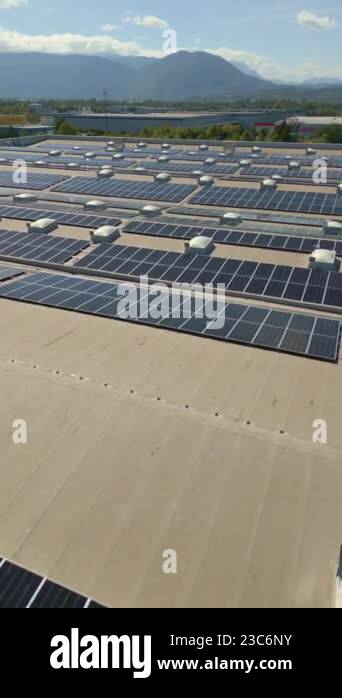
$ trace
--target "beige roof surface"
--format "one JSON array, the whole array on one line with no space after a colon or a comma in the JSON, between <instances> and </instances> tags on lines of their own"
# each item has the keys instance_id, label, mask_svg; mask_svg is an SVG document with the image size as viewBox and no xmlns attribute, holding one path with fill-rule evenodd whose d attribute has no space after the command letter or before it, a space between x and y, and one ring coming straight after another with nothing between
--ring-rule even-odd
<instances>
[{"instance_id":1,"label":"beige roof surface","mask_svg":"<svg viewBox=\"0 0 342 698\"><path fill-rule=\"evenodd\" d=\"M340 408L342 388L342 363L334 364L162 330L0 299L0 443L0 554L112 607L328 607L336 604L336 573L342 537L342 450ZM215 255L307 266L307 255L217 245ZM123 234L119 243L182 250L182 241ZM24 418L28 425L28 444L13 444L13 422ZM170 549L177 551L178 574L163 574L163 551ZM316 419L327 421L327 444L317 445L313 439ZM61 226L58 234L89 239L89 230ZM26 230L25 222L1 221L1 227Z\"/></svg>"}]
</instances>

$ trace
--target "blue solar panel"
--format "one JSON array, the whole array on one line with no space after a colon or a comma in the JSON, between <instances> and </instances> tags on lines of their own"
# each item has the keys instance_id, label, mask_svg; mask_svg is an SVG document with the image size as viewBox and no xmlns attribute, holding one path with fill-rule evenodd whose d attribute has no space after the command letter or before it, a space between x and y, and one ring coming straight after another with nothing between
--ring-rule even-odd
<instances>
[{"instance_id":1,"label":"blue solar panel","mask_svg":"<svg viewBox=\"0 0 342 698\"><path fill-rule=\"evenodd\" d=\"M198 169L199 166L193 163L172 161L160 162L147 160L142 166L148 171L159 172L166 170L169 172L177 172L189 174ZM236 173L238 169L238 165L230 165L217 163L211 164L201 163L200 170L204 173L220 174L231 175Z\"/></svg>"},{"instance_id":2,"label":"blue solar panel","mask_svg":"<svg viewBox=\"0 0 342 698\"><path fill-rule=\"evenodd\" d=\"M272 190L273 191L250 188L228 187L209 186L204 188L198 193L193 196L189 203L194 204L235 207L258 209L269 209L275 211L279 210L331 215L342 215L342 198L336 194L312 193L304 192Z\"/></svg>"},{"instance_id":3,"label":"blue solar panel","mask_svg":"<svg viewBox=\"0 0 342 698\"><path fill-rule=\"evenodd\" d=\"M213 315L208 314L207 299L203 298L201 308L198 300L187 295L172 292L166 289L161 292L163 302L156 296L156 292L141 288L136 290L134 306L135 310L127 315L127 295L131 289L123 284L117 284L88 280L73 276L56 275L45 273L34 273L22 279L0 287L0 297L86 313L119 320L123 320L202 336L208 338L299 354L308 357L337 362L340 339L340 322L313 316L307 316L290 312L280 312L265 308L234 304L221 301ZM159 302L161 308L165 308L166 300L168 310L155 312Z\"/></svg>"},{"instance_id":4,"label":"blue solar panel","mask_svg":"<svg viewBox=\"0 0 342 698\"><path fill-rule=\"evenodd\" d=\"M84 596L15 564L8 561L0 559L0 599L0 608L82 608L101 607L100 605Z\"/></svg>"},{"instance_id":5,"label":"blue solar panel","mask_svg":"<svg viewBox=\"0 0 342 698\"><path fill-rule=\"evenodd\" d=\"M12 279L13 278L22 274L23 274L23 270L12 267L8 267L1 265L0 266L0 282Z\"/></svg>"},{"instance_id":6,"label":"blue solar panel","mask_svg":"<svg viewBox=\"0 0 342 698\"><path fill-rule=\"evenodd\" d=\"M0 231L0 258L32 262L38 262L58 264L63 264L84 249L89 246L89 242L75 239L34 233L24 233L12 231Z\"/></svg>"},{"instance_id":7,"label":"blue solar panel","mask_svg":"<svg viewBox=\"0 0 342 698\"><path fill-rule=\"evenodd\" d=\"M213 268L213 258L199 254L183 254L116 244L102 243L73 265L78 269L107 276L134 277L147 276L151 279L159 281L196 284L222 284L228 293L250 296L260 296L265 299L276 299L288 305L292 300L299 304L318 304L323 308L342 308L342 274L288 266L249 262L237 259L215 258L215 267ZM318 300L310 300L306 294L313 287L322 289L323 293L316 291L322 297ZM266 283L260 283L262 278Z\"/></svg>"},{"instance_id":8,"label":"blue solar panel","mask_svg":"<svg viewBox=\"0 0 342 698\"><path fill-rule=\"evenodd\" d=\"M24 181L24 177L18 176L18 181L13 180L13 172L4 171L0 170L0 186L3 187L20 188L36 190L41 190L53 186L66 180L66 176L62 176L50 174L41 174L29 172L27 174L27 181Z\"/></svg>"},{"instance_id":9,"label":"blue solar panel","mask_svg":"<svg viewBox=\"0 0 342 698\"><path fill-rule=\"evenodd\" d=\"M53 188L53 191L57 191L74 193L115 197L155 200L174 202L180 202L195 189L194 185L170 183L163 183L161 184L149 181L137 181L118 179L107 181L100 180L96 178L84 177L75 177Z\"/></svg>"},{"instance_id":10,"label":"blue solar panel","mask_svg":"<svg viewBox=\"0 0 342 698\"><path fill-rule=\"evenodd\" d=\"M169 237L180 239L190 239L197 235L203 235L212 238L214 243L291 251L296 251L308 254L314 250L318 245L323 249L328 249L336 251L337 255L342 255L342 241L333 241L311 237L297 237L290 235L274 235L265 233L251 232L241 229L231 229L224 227L216 228L197 225L174 224L167 222L153 222L134 219L129 221L122 230L127 233L135 233L152 236Z\"/></svg>"},{"instance_id":11,"label":"blue solar panel","mask_svg":"<svg viewBox=\"0 0 342 698\"><path fill-rule=\"evenodd\" d=\"M47 208L28 208L21 206L0 206L0 217L4 218L22 220L35 221L41 218L46 217L52 218L60 225L91 228L96 228L105 225L115 226L120 224L121 218L112 218L104 216L98 216L91 214Z\"/></svg>"},{"instance_id":12,"label":"blue solar panel","mask_svg":"<svg viewBox=\"0 0 342 698\"><path fill-rule=\"evenodd\" d=\"M312 180L315 172L314 168L307 168L295 170L288 170L287 168L275 167L263 167L252 166L248 167L244 167L238 172L245 177L254 177L252 178L261 177L259 178L270 177L276 175L286 179L298 180L305 179ZM327 172L327 180L330 181L338 182L342 180L342 169L336 169L328 167Z\"/></svg>"}]
</instances>

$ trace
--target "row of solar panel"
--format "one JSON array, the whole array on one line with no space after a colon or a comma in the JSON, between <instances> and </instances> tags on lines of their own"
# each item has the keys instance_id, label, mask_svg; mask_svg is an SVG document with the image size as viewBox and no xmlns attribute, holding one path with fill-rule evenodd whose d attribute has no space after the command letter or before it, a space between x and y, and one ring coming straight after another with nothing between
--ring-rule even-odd
<instances>
[{"instance_id":1,"label":"row of solar panel","mask_svg":"<svg viewBox=\"0 0 342 698\"><path fill-rule=\"evenodd\" d=\"M121 223L121 218L113 218L83 213L64 211L56 209L30 208L25 208L18 206L0 206L0 217L4 218L22 220L34 221L44 217L48 217L54 219L58 224L62 225L91 228L96 228L105 225L117 226Z\"/></svg>"},{"instance_id":2,"label":"row of solar panel","mask_svg":"<svg viewBox=\"0 0 342 698\"><path fill-rule=\"evenodd\" d=\"M238 212L243 220L261 221L269 223L277 223L289 225L323 227L326 219L315 216L310 217L305 215L297 216L293 214L279 213L269 213L266 211L260 212L251 212L243 209ZM221 209L190 206L175 206L168 210L167 213L178 215L196 216L214 218L219 217L223 214Z\"/></svg>"},{"instance_id":3,"label":"row of solar panel","mask_svg":"<svg viewBox=\"0 0 342 698\"><path fill-rule=\"evenodd\" d=\"M330 194L273 190L262 190L251 188L225 187L211 186L204 188L193 196L189 203L193 204L249 208L258 209L267 209L275 211L279 210L301 212L330 215L334 214L342 216L342 198L336 194Z\"/></svg>"},{"instance_id":4,"label":"row of solar panel","mask_svg":"<svg viewBox=\"0 0 342 698\"><path fill-rule=\"evenodd\" d=\"M297 354L336 362L338 355L341 329L339 321L321 318L316 316L292 313L247 305L241 305L218 300L216 308L204 298L201 302L196 298L186 295L165 290L158 296L155 291L137 287L132 296L132 287L121 284L106 283L82 279L73 276L55 275L44 273L35 273L20 280L12 282L0 287L0 296L4 298L28 302L106 317L150 325L164 329L170 329L222 340Z\"/></svg>"},{"instance_id":5,"label":"row of solar panel","mask_svg":"<svg viewBox=\"0 0 342 698\"><path fill-rule=\"evenodd\" d=\"M79 176L81 177L75 177L54 187L53 191L65 192L94 195L142 199L157 200L172 202L180 202L188 195L194 191L195 186L187 184L165 183L159 184L152 181L136 181L120 179L105 181L94 178Z\"/></svg>"},{"instance_id":6,"label":"row of solar panel","mask_svg":"<svg viewBox=\"0 0 342 698\"><path fill-rule=\"evenodd\" d=\"M103 606L94 601L52 581L8 561L4 559L0 558L0 608L89 608L104 608Z\"/></svg>"},{"instance_id":7,"label":"row of solar panel","mask_svg":"<svg viewBox=\"0 0 342 698\"><path fill-rule=\"evenodd\" d=\"M298 226L286 224L272 224L267 221L257 220L254 221L247 218L245 221L241 216L241 221L234 224L234 230L242 230L246 232L276 234L287 236L308 237L317 237L320 232L316 227L310 227ZM229 220L226 219L226 223L218 225L217 221L203 216L199 218L178 216L176 214L170 215L170 210L162 216L154 218L155 221L184 226L214 228L224 230L229 230Z\"/></svg>"},{"instance_id":8,"label":"row of solar panel","mask_svg":"<svg viewBox=\"0 0 342 698\"><path fill-rule=\"evenodd\" d=\"M23 274L23 270L18 269L13 267L9 267L2 265L0 265L0 282L8 280L20 275Z\"/></svg>"},{"instance_id":9,"label":"row of solar panel","mask_svg":"<svg viewBox=\"0 0 342 698\"><path fill-rule=\"evenodd\" d=\"M159 172L163 170L170 172L178 172L190 174L199 168L194 163L171 161L162 162L147 160L141 166L139 163L138 167L144 167L145 171ZM207 173L229 175L235 174L240 168L236 165L232 165L216 163L212 164L203 163L200 167L200 172Z\"/></svg>"},{"instance_id":10,"label":"row of solar panel","mask_svg":"<svg viewBox=\"0 0 342 698\"><path fill-rule=\"evenodd\" d=\"M58 184L69 178L64 175L45 174L34 173L30 172L25 176L23 169L18 171L15 175L8 171L0 170L0 187L16 187L35 190L41 190Z\"/></svg>"},{"instance_id":11,"label":"row of solar panel","mask_svg":"<svg viewBox=\"0 0 342 698\"><path fill-rule=\"evenodd\" d=\"M62 168L67 166L70 162L77 164L81 169L84 168L89 169L89 167L93 168L100 166L107 165L111 167L124 168L130 167L136 164L136 160L128 158L117 160L113 160L108 152L107 157L86 159L82 157L77 156L72 159L64 157L51 157L41 158L39 155L26 152L24 153L5 153L1 157L0 166L12 166L14 162L21 160L25 161L29 166L40 167L58 167ZM6 158L7 162L3 162L2 158Z\"/></svg>"},{"instance_id":12,"label":"row of solar panel","mask_svg":"<svg viewBox=\"0 0 342 698\"><path fill-rule=\"evenodd\" d=\"M25 233L0 230L0 258L5 259L16 259L29 262L44 262L54 264L64 264L74 256L89 246L89 242L71 238L52 236L54 235L42 235L34 233Z\"/></svg>"},{"instance_id":13,"label":"row of solar panel","mask_svg":"<svg viewBox=\"0 0 342 698\"><path fill-rule=\"evenodd\" d=\"M120 276L135 277L148 276L150 280L188 284L220 284L229 292L259 296L263 298L281 300L288 304L292 301L299 303L321 305L323 310L326 307L342 307L342 274L296 267L214 257L192 254L180 253L104 243L99 245L76 263L74 267L83 271L99 272L108 276Z\"/></svg>"},{"instance_id":14,"label":"row of solar panel","mask_svg":"<svg viewBox=\"0 0 342 698\"><path fill-rule=\"evenodd\" d=\"M137 233L147 235L165 237L171 237L179 239L190 239L197 235L202 235L210 237L216 243L233 245L248 246L271 249L309 253L313 251L318 245L323 249L327 249L336 251L337 255L342 255L342 242L310 237L300 237L277 234L276 235L223 228L201 227L158 222L152 223L148 221L142 221L136 219L128 221L123 230L127 233Z\"/></svg>"},{"instance_id":15,"label":"row of solar panel","mask_svg":"<svg viewBox=\"0 0 342 698\"><path fill-rule=\"evenodd\" d=\"M296 170L289 170L285 168L277 167L262 167L253 166L249 167L243 167L238 173L244 176L259 177L261 178L266 177L271 177L275 175L285 178L294 179L310 179L312 181L315 173L317 177L317 170L307 168ZM328 167L326 174L327 182L331 181L338 182L342 180L342 169L339 169ZM323 176L318 180L318 184L324 184Z\"/></svg>"}]
</instances>

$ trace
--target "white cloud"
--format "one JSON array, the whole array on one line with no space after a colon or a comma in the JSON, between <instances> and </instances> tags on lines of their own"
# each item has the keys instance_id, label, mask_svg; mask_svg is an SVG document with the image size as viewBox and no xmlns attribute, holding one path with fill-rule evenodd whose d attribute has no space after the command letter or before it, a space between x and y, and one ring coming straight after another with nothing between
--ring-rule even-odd
<instances>
[{"instance_id":1,"label":"white cloud","mask_svg":"<svg viewBox=\"0 0 342 698\"><path fill-rule=\"evenodd\" d=\"M335 19L327 15L323 16L320 16L306 10L303 10L297 14L297 23L300 25L307 25L315 28L322 29L333 29L336 25Z\"/></svg>"},{"instance_id":2,"label":"white cloud","mask_svg":"<svg viewBox=\"0 0 342 698\"><path fill-rule=\"evenodd\" d=\"M27 4L27 0L0 0L0 9L16 8Z\"/></svg>"},{"instance_id":3,"label":"white cloud","mask_svg":"<svg viewBox=\"0 0 342 698\"><path fill-rule=\"evenodd\" d=\"M342 67L334 65L330 66L324 65L320 63L312 63L308 62L291 66L285 64L275 63L271 61L265 56L253 53L243 50L232 50L222 46L217 48L208 48L202 49L208 52L220 56L228 61L237 61L242 62L259 73L261 77L275 82L280 81L298 82L309 79L331 77L337 79L342 79Z\"/></svg>"},{"instance_id":4,"label":"white cloud","mask_svg":"<svg viewBox=\"0 0 342 698\"><path fill-rule=\"evenodd\" d=\"M143 16L138 14L130 13L126 13L123 18L123 23L128 23L147 28L153 28L164 29L169 26L167 21L162 19L155 16L145 15Z\"/></svg>"},{"instance_id":5,"label":"white cloud","mask_svg":"<svg viewBox=\"0 0 342 698\"><path fill-rule=\"evenodd\" d=\"M89 55L105 53L114 53L122 55L140 56L142 55L160 57L163 51L142 48L136 41L129 41L125 42L109 36L86 36L78 34L67 33L63 34L41 35L30 35L4 29L0 27L0 52L11 52L32 51L49 53L66 54L72 53Z\"/></svg>"},{"instance_id":6,"label":"white cloud","mask_svg":"<svg viewBox=\"0 0 342 698\"><path fill-rule=\"evenodd\" d=\"M110 33L119 28L118 27L117 25L107 23L101 26L101 31Z\"/></svg>"}]
</instances>

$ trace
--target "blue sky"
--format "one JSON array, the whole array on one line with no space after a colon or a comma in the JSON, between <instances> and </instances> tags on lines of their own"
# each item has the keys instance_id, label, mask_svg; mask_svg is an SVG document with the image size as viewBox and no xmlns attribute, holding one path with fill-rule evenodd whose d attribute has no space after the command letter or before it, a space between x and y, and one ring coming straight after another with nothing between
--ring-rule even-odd
<instances>
[{"instance_id":1,"label":"blue sky","mask_svg":"<svg viewBox=\"0 0 342 698\"><path fill-rule=\"evenodd\" d=\"M213 0L205 4L198 0L171 0L133 0L130 7L123 1L101 0L87 3L75 0L0 0L0 51L16 51L31 50L64 53L118 53L124 55L147 55L162 56L171 48L162 32L171 31L172 49L204 50L213 52L227 59L245 62L264 76L271 79L299 80L311 77L329 76L342 78L342 0L230 0Z\"/></svg>"}]
</instances>

